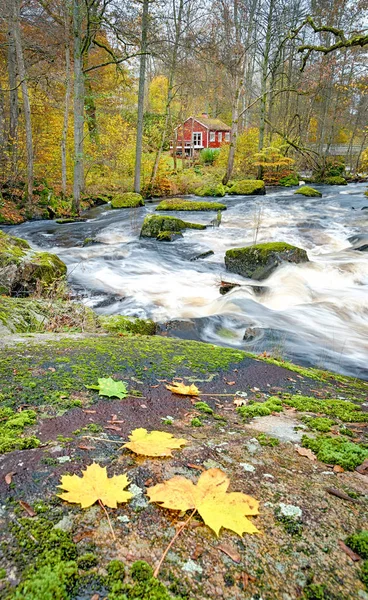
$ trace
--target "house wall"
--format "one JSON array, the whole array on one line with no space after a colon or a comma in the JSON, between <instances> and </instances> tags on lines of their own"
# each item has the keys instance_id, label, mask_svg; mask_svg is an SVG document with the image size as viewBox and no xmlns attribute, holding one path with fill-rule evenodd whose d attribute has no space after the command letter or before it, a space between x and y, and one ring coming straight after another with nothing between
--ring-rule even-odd
<instances>
[{"instance_id":1,"label":"house wall","mask_svg":"<svg viewBox=\"0 0 368 600\"><path fill-rule=\"evenodd\" d=\"M202 144L204 148L208 147L208 138L207 134L208 132L207 128L202 125L194 120L193 125L193 133L200 132L202 133ZM184 127L184 140L187 144L192 142L192 123L193 119L190 118L185 122ZM179 126L177 132L177 145L180 146L182 142L182 126Z\"/></svg>"},{"instance_id":2,"label":"house wall","mask_svg":"<svg viewBox=\"0 0 368 600\"><path fill-rule=\"evenodd\" d=\"M213 142L209 141L209 143L208 147L213 148L219 148L225 141L225 133L228 133L224 131L216 131L215 134L215 141ZM219 138L219 133L221 136L221 141ZM209 133L209 140L210 138L210 131Z\"/></svg>"}]
</instances>

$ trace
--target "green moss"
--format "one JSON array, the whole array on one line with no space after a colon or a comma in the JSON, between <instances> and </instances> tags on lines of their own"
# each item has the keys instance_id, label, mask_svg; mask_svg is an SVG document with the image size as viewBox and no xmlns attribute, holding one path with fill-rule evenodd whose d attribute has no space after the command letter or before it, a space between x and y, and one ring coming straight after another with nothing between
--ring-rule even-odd
<instances>
[{"instance_id":1,"label":"green moss","mask_svg":"<svg viewBox=\"0 0 368 600\"><path fill-rule=\"evenodd\" d=\"M280 179L278 183L283 186L285 187L289 187L298 185L299 183L299 179L297 175L295 174L291 174Z\"/></svg>"},{"instance_id":2,"label":"green moss","mask_svg":"<svg viewBox=\"0 0 368 600\"><path fill-rule=\"evenodd\" d=\"M365 460L368 456L368 449L358 444L356 444L342 437L336 438L322 435L314 439L303 435L302 442L303 446L312 450L320 461L329 464L338 464L346 470L353 470Z\"/></svg>"},{"instance_id":3,"label":"green moss","mask_svg":"<svg viewBox=\"0 0 368 600\"><path fill-rule=\"evenodd\" d=\"M266 278L280 264L284 261L295 263L308 262L308 257L306 251L297 247L284 242L273 242L258 244L246 247L227 250L225 256L225 263L226 267L229 271L237 273L243 276L261 280Z\"/></svg>"},{"instance_id":4,"label":"green moss","mask_svg":"<svg viewBox=\"0 0 368 600\"><path fill-rule=\"evenodd\" d=\"M103 329L111 333L116 333L125 334L129 333L137 335L154 335L156 332L156 325L153 321L135 318L126 317L119 315L115 315L111 316L100 316L98 320Z\"/></svg>"},{"instance_id":5,"label":"green moss","mask_svg":"<svg viewBox=\"0 0 368 600\"><path fill-rule=\"evenodd\" d=\"M174 600L165 586L154 577L152 567L143 561L137 561L131 566L130 576L134 584L124 583L124 566L120 561L114 560L109 563L107 581L109 590L108 600Z\"/></svg>"},{"instance_id":6,"label":"green moss","mask_svg":"<svg viewBox=\"0 0 368 600\"><path fill-rule=\"evenodd\" d=\"M344 422L368 422L368 413L363 412L359 406L350 401L335 399L327 399L311 397L300 395L294 395L289 398L283 399L283 403L296 409L301 412L309 412L322 413L328 416L335 417Z\"/></svg>"},{"instance_id":7,"label":"green moss","mask_svg":"<svg viewBox=\"0 0 368 600\"><path fill-rule=\"evenodd\" d=\"M368 560L365 560L362 565L360 574L360 578L368 590Z\"/></svg>"},{"instance_id":8,"label":"green moss","mask_svg":"<svg viewBox=\"0 0 368 600\"><path fill-rule=\"evenodd\" d=\"M232 195L265 195L265 186L264 181L260 180L240 180L234 182L228 190L228 193Z\"/></svg>"},{"instance_id":9,"label":"green moss","mask_svg":"<svg viewBox=\"0 0 368 600\"><path fill-rule=\"evenodd\" d=\"M194 427L200 427L202 426L202 422L198 417L194 417L191 421L191 426Z\"/></svg>"},{"instance_id":10,"label":"green moss","mask_svg":"<svg viewBox=\"0 0 368 600\"><path fill-rule=\"evenodd\" d=\"M323 584L308 584L304 589L303 600L330 600L330 595L328 594L326 586Z\"/></svg>"},{"instance_id":11,"label":"green moss","mask_svg":"<svg viewBox=\"0 0 368 600\"><path fill-rule=\"evenodd\" d=\"M278 398L272 397L264 402L252 402L247 405L236 408L238 412L245 418L250 418L262 416L267 416L274 412L280 412L283 410L282 401Z\"/></svg>"},{"instance_id":12,"label":"green moss","mask_svg":"<svg viewBox=\"0 0 368 600\"><path fill-rule=\"evenodd\" d=\"M121 560L112 560L108 565L107 569L108 575L108 581L111 583L115 581L119 581L124 579L125 575L125 567Z\"/></svg>"},{"instance_id":13,"label":"green moss","mask_svg":"<svg viewBox=\"0 0 368 600\"><path fill-rule=\"evenodd\" d=\"M177 232L165 231L163 231L157 234L157 240L161 241L165 241L170 242L177 238L178 237L182 237L182 234Z\"/></svg>"},{"instance_id":14,"label":"green moss","mask_svg":"<svg viewBox=\"0 0 368 600\"><path fill-rule=\"evenodd\" d=\"M153 570L151 566L144 561L137 561L132 565L131 572L131 576L134 581L142 582L147 581L152 578L153 574Z\"/></svg>"},{"instance_id":15,"label":"green moss","mask_svg":"<svg viewBox=\"0 0 368 600\"><path fill-rule=\"evenodd\" d=\"M226 192L226 189L224 185L220 183L219 184L213 183L215 184L208 184L204 186L200 187L195 190L195 194L196 196L205 197L221 197L225 196Z\"/></svg>"},{"instance_id":16,"label":"green moss","mask_svg":"<svg viewBox=\"0 0 368 600\"><path fill-rule=\"evenodd\" d=\"M347 537L345 541L346 545L348 546L362 558L364 559L368 559L368 530L363 530L358 533L353 534Z\"/></svg>"},{"instance_id":17,"label":"green moss","mask_svg":"<svg viewBox=\"0 0 368 600\"><path fill-rule=\"evenodd\" d=\"M61 562L58 564L48 564L36 570L26 578L26 580L19 585L17 589L11 597L14 600L68 600L70 597L70 593L75 586L78 576L77 564L73 561Z\"/></svg>"},{"instance_id":18,"label":"green moss","mask_svg":"<svg viewBox=\"0 0 368 600\"><path fill-rule=\"evenodd\" d=\"M293 193L295 194L299 194L308 197L322 197L322 193L315 189L309 186L303 186L301 187Z\"/></svg>"},{"instance_id":19,"label":"green moss","mask_svg":"<svg viewBox=\"0 0 368 600\"><path fill-rule=\"evenodd\" d=\"M330 419L322 417L310 418L312 417L306 417L302 419L310 429L313 429L320 432L328 432L334 424L334 421Z\"/></svg>"},{"instance_id":20,"label":"green moss","mask_svg":"<svg viewBox=\"0 0 368 600\"><path fill-rule=\"evenodd\" d=\"M78 568L85 570L90 569L98 565L98 557L94 554L90 552L84 554L79 557L78 556L77 562Z\"/></svg>"},{"instance_id":21,"label":"green moss","mask_svg":"<svg viewBox=\"0 0 368 600\"><path fill-rule=\"evenodd\" d=\"M111 207L115 209L126 208L132 208L142 206L145 204L143 198L139 193L130 192L127 192L114 196L111 202Z\"/></svg>"},{"instance_id":22,"label":"green moss","mask_svg":"<svg viewBox=\"0 0 368 600\"><path fill-rule=\"evenodd\" d=\"M30 249L28 242L22 239L11 236L1 231L0 232L0 268L6 267L11 264L19 265L21 261Z\"/></svg>"},{"instance_id":23,"label":"green moss","mask_svg":"<svg viewBox=\"0 0 368 600\"><path fill-rule=\"evenodd\" d=\"M23 436L24 429L29 426L35 423L36 419L36 412L32 410L25 410L21 412L14 413L12 409L5 407L0 409L0 455L15 450L20 450L28 448L34 448L40 445L40 441L34 436Z\"/></svg>"},{"instance_id":24,"label":"green moss","mask_svg":"<svg viewBox=\"0 0 368 600\"><path fill-rule=\"evenodd\" d=\"M191 229L206 229L205 225L190 223L174 217L167 217L156 215L146 216L144 220L141 231L141 237L153 237L157 238L161 232L174 232L179 233L188 228Z\"/></svg>"},{"instance_id":25,"label":"green moss","mask_svg":"<svg viewBox=\"0 0 368 600\"><path fill-rule=\"evenodd\" d=\"M256 437L261 446L263 446L274 447L279 445L279 439L276 438L265 434L260 434Z\"/></svg>"},{"instance_id":26,"label":"green moss","mask_svg":"<svg viewBox=\"0 0 368 600\"><path fill-rule=\"evenodd\" d=\"M323 180L323 183L330 185L347 185L347 182L344 177L338 176L330 176L332 177L328 177Z\"/></svg>"},{"instance_id":27,"label":"green moss","mask_svg":"<svg viewBox=\"0 0 368 600\"><path fill-rule=\"evenodd\" d=\"M0 580L5 579L6 577L6 570L3 568L1 568L0 571Z\"/></svg>"},{"instance_id":28,"label":"green moss","mask_svg":"<svg viewBox=\"0 0 368 600\"><path fill-rule=\"evenodd\" d=\"M162 210L165 211L174 211L172 210L181 211L219 211L226 210L226 205L220 203L212 202L205 202L191 201L174 198L176 199L165 200L160 202L156 208L156 211Z\"/></svg>"},{"instance_id":29,"label":"green moss","mask_svg":"<svg viewBox=\"0 0 368 600\"><path fill-rule=\"evenodd\" d=\"M195 408L201 412L208 414L212 414L214 413L213 409L205 402L201 401L200 402L196 402L194 405Z\"/></svg>"}]
</instances>

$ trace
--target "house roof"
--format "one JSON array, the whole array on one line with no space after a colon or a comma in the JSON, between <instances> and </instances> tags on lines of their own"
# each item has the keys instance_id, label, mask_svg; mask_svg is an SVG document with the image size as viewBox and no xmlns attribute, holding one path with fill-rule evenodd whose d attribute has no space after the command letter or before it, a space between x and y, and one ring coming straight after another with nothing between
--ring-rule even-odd
<instances>
[{"instance_id":1,"label":"house roof","mask_svg":"<svg viewBox=\"0 0 368 600\"><path fill-rule=\"evenodd\" d=\"M193 118L201 124L206 127L210 130L223 131L231 131L231 127L226 124L219 119L209 117L202 115L198 116L194 116Z\"/></svg>"}]
</instances>

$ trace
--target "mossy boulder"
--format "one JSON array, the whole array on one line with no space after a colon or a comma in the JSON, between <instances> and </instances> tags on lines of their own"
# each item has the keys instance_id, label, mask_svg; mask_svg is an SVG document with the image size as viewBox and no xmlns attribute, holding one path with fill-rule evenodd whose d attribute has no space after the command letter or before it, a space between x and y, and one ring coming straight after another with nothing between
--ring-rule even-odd
<instances>
[{"instance_id":1,"label":"mossy boulder","mask_svg":"<svg viewBox=\"0 0 368 600\"><path fill-rule=\"evenodd\" d=\"M294 194L299 194L308 197L322 197L322 193L314 188L313 188L309 186L303 186L294 192Z\"/></svg>"},{"instance_id":2,"label":"mossy boulder","mask_svg":"<svg viewBox=\"0 0 368 600\"><path fill-rule=\"evenodd\" d=\"M125 193L119 194L113 197L111 201L111 206L113 209L128 208L135 208L140 206L144 206L144 202L143 198L139 193L131 192L127 192Z\"/></svg>"},{"instance_id":3,"label":"mossy boulder","mask_svg":"<svg viewBox=\"0 0 368 600\"><path fill-rule=\"evenodd\" d=\"M67 271L67 267L56 255L45 252L33 252L27 241L0 232L0 294L13 295L28 295L37 291L41 292L57 281L65 277Z\"/></svg>"},{"instance_id":4,"label":"mossy boulder","mask_svg":"<svg viewBox=\"0 0 368 600\"><path fill-rule=\"evenodd\" d=\"M197 201L192 201L175 198L174 199L166 200L161 201L156 208L156 211L162 210L165 211L219 211L226 210L226 205L217 202Z\"/></svg>"},{"instance_id":5,"label":"mossy boulder","mask_svg":"<svg viewBox=\"0 0 368 600\"><path fill-rule=\"evenodd\" d=\"M324 183L330 185L347 185L347 182L345 178L341 176L332 176L324 179Z\"/></svg>"},{"instance_id":6,"label":"mossy boulder","mask_svg":"<svg viewBox=\"0 0 368 600\"><path fill-rule=\"evenodd\" d=\"M228 193L232 195L262 195L266 194L264 181L260 180L240 180L234 182L228 190Z\"/></svg>"},{"instance_id":7,"label":"mossy boulder","mask_svg":"<svg viewBox=\"0 0 368 600\"><path fill-rule=\"evenodd\" d=\"M226 192L226 189L224 185L220 183L219 184L213 183L215 184L211 184L205 185L200 187L195 190L195 194L196 196L205 197L221 197L225 196Z\"/></svg>"},{"instance_id":8,"label":"mossy boulder","mask_svg":"<svg viewBox=\"0 0 368 600\"><path fill-rule=\"evenodd\" d=\"M99 316L99 322L103 329L111 333L145 335L154 335L156 332L156 325L153 321L136 318L121 316L123 315L114 315L110 316Z\"/></svg>"},{"instance_id":9,"label":"mossy boulder","mask_svg":"<svg viewBox=\"0 0 368 600\"><path fill-rule=\"evenodd\" d=\"M266 279L278 266L284 262L297 263L308 262L308 257L306 251L295 246L282 242L275 242L271 243L264 243L242 248L231 249L226 252L225 259L225 264L228 271L236 273L248 278L259 280Z\"/></svg>"},{"instance_id":10,"label":"mossy boulder","mask_svg":"<svg viewBox=\"0 0 368 600\"><path fill-rule=\"evenodd\" d=\"M190 223L174 217L167 217L155 215L145 217L140 234L143 237L152 237L164 241L171 241L165 238L172 237L167 235L168 233L177 234L181 234L182 231L188 228L191 229L199 229L201 230L206 229L206 226L201 224ZM163 236L160 234L166 234Z\"/></svg>"}]
</instances>

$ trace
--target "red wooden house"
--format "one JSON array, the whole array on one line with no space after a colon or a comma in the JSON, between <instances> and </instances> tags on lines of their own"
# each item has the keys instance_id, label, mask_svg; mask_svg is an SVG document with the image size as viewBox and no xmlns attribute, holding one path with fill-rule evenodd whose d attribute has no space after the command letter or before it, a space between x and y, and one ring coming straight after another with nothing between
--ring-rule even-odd
<instances>
[{"instance_id":1,"label":"red wooden house","mask_svg":"<svg viewBox=\"0 0 368 600\"><path fill-rule=\"evenodd\" d=\"M229 143L231 128L219 119L209 117L206 113L199 116L190 117L175 129L175 138L174 142L171 146L171 150L175 145L177 154L182 154L184 149L184 154L191 155L205 148L218 148L224 143Z\"/></svg>"}]
</instances>

